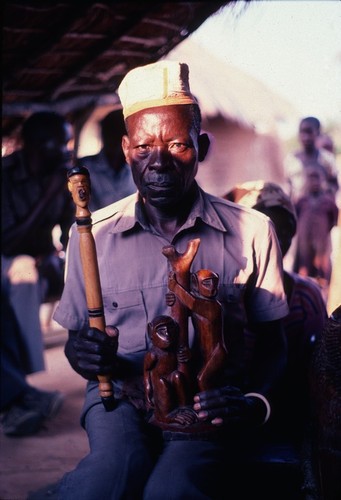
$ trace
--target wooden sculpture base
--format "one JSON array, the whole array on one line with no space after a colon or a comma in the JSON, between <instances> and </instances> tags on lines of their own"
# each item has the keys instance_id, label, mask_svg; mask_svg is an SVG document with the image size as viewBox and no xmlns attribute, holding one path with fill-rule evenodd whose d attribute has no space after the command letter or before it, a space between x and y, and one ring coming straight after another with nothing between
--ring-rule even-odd
<instances>
[{"instance_id":1,"label":"wooden sculpture base","mask_svg":"<svg viewBox=\"0 0 341 500\"><path fill-rule=\"evenodd\" d=\"M165 431L169 431L173 432L191 434L205 434L213 432L217 432L217 427L209 422L205 422L199 421L196 414L191 407L182 407L172 411L168 416L170 420L183 413L186 413L186 415L193 414L193 422L189 423L169 422L161 421L156 418L154 413L150 418L149 423L158 427Z\"/></svg>"}]
</instances>

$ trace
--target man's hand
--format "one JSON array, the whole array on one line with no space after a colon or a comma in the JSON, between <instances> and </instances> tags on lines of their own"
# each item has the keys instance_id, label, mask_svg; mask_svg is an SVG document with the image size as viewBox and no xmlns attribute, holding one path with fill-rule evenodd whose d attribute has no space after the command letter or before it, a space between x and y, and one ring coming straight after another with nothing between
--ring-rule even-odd
<instances>
[{"instance_id":1,"label":"man's hand","mask_svg":"<svg viewBox=\"0 0 341 500\"><path fill-rule=\"evenodd\" d=\"M113 374L115 370L116 360L116 356L118 345L118 330L116 327L108 326L105 333L96 328L91 328L79 331L72 341L73 350L75 354L77 367L73 366L79 373L86 373L88 378L98 375Z\"/></svg>"},{"instance_id":2,"label":"man's hand","mask_svg":"<svg viewBox=\"0 0 341 500\"><path fill-rule=\"evenodd\" d=\"M207 391L199 393L194 397L194 409L198 414L199 421L211 421L212 425L220 426L232 423L239 423L253 426L259 425L263 423L267 414L267 407L261 399L251 396L245 396L237 387L227 386L222 388Z\"/></svg>"}]
</instances>

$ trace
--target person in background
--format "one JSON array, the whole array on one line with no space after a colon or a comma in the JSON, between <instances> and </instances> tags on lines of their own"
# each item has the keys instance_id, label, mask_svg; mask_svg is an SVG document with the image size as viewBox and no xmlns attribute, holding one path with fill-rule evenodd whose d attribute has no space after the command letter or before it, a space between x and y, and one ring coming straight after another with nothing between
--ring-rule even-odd
<instances>
[{"instance_id":1,"label":"person in background","mask_svg":"<svg viewBox=\"0 0 341 500\"><path fill-rule=\"evenodd\" d=\"M316 143L316 147L319 149L323 149L335 155L335 147L333 139L329 134L322 133L317 136Z\"/></svg>"},{"instance_id":2,"label":"person in background","mask_svg":"<svg viewBox=\"0 0 341 500\"><path fill-rule=\"evenodd\" d=\"M46 392L31 386L26 379L28 369L27 362L27 353L22 348L21 335L18 323L13 309L9 301L9 295L6 290L4 283L1 290L1 333L0 342L1 350L0 357L1 361L0 366L0 397L1 427L6 436L27 436L35 434L41 429L45 422L55 416L63 403L64 397L59 391Z\"/></svg>"},{"instance_id":3,"label":"person in background","mask_svg":"<svg viewBox=\"0 0 341 500\"><path fill-rule=\"evenodd\" d=\"M66 172L72 162L72 151L69 146L72 139L72 127L61 115L50 111L43 111L32 114L23 124L21 132L22 148L2 159L2 254L1 265L3 286L10 305L14 312L20 333L20 349L26 358L25 370L26 374L44 370L43 341L40 318L40 305L47 301L59 299L63 288L64 272L64 257L62 252L66 247L70 227L74 219L74 206L66 185ZM55 226L60 226L60 246L56 248L53 233ZM59 394L51 393L50 398L59 398Z\"/></svg>"},{"instance_id":4,"label":"person in background","mask_svg":"<svg viewBox=\"0 0 341 500\"><path fill-rule=\"evenodd\" d=\"M309 167L314 167L320 170L323 177L323 189L335 197L339 187L338 180L338 173L335 158L331 152L317 146L317 141L321 131L320 121L315 117L306 117L301 120L299 126L299 135L300 149L292 153L288 154L284 161L284 172L288 188L288 193L295 204L297 199L304 194L305 174L305 169Z\"/></svg>"},{"instance_id":5,"label":"person in background","mask_svg":"<svg viewBox=\"0 0 341 500\"><path fill-rule=\"evenodd\" d=\"M338 217L338 208L333 196L323 190L323 176L320 170L315 167L310 167L305 169L305 177L306 177L304 194L298 199L295 205L298 221L296 254L294 264L294 270L303 276L309 276L315 278L322 288L327 288L330 282L332 266L331 257L332 248L331 231L333 227L337 225Z\"/></svg>"},{"instance_id":6,"label":"person in background","mask_svg":"<svg viewBox=\"0 0 341 500\"><path fill-rule=\"evenodd\" d=\"M308 377L312 353L316 340L320 338L324 326L327 320L327 312L324 300L319 287L312 279L284 270L284 287L289 307L289 314L284 318L283 323L288 345L288 363L284 377L277 391L274 403L274 412L273 427L279 435L292 435L296 432L296 437L302 436L302 430L306 420L308 405L309 382ZM295 208L289 197L280 186L274 183L260 180L247 182L235 186L224 198L261 212L270 218L275 227L283 258L289 249L297 227L297 220ZM253 335L250 331L247 339L252 352ZM292 413L292 408L296 409Z\"/></svg>"},{"instance_id":7,"label":"person in background","mask_svg":"<svg viewBox=\"0 0 341 500\"><path fill-rule=\"evenodd\" d=\"M77 160L78 165L86 167L90 173L91 183L91 195L89 205L90 210L94 211L121 199L135 192L136 186L132 178L130 166L126 163L121 145L122 136L126 133L122 109L116 109L107 114L100 122L102 148L98 154L81 158Z\"/></svg>"},{"instance_id":8,"label":"person in background","mask_svg":"<svg viewBox=\"0 0 341 500\"><path fill-rule=\"evenodd\" d=\"M91 451L73 470L65 475L55 491L59 499L125 498L150 500L164 498L220 499L222 490L231 488L223 463L226 457L242 451L247 440L245 432L255 433L270 418L271 394L283 371L286 360L286 348L281 319L289 313L282 280L282 258L273 227L265 216L204 192L195 181L199 162L204 160L209 147L209 138L201 129L200 108L189 87L189 69L187 64L174 61L160 61L154 64L135 68L126 75L118 90L123 107L127 132L121 141L126 160L130 164L137 192L96 212L93 225L93 233L98 251L98 262L108 333L112 325L119 329L118 344L106 334L89 326L82 268L79 257L79 233L73 225L68 247L66 279L63 294L53 318L70 332L65 349L66 355L73 369L88 380L85 404L81 420L91 444ZM195 269L211 269L219 275L218 299L222 304L224 335L229 353L222 386L196 394L190 407L201 423L213 431L209 434L163 431L150 423L143 388L143 360L149 348L147 322L168 312L166 297L169 268L168 261L162 251L165 246L174 244L176 252L183 253L193 238L201 238L195 261ZM117 405L113 411L105 411L98 393L97 374L112 374ZM251 372L245 373L243 360L244 326L248 320L257 336L257 347ZM190 347L196 350L196 333L190 325Z\"/></svg>"}]
</instances>

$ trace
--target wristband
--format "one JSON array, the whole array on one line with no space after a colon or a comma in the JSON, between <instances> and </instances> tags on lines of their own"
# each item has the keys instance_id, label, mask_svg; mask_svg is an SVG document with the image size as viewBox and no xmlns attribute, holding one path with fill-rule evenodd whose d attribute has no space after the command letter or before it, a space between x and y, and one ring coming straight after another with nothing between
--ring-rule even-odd
<instances>
[{"instance_id":1,"label":"wristband","mask_svg":"<svg viewBox=\"0 0 341 500\"><path fill-rule=\"evenodd\" d=\"M263 426L269 419L271 414L271 408L269 403L267 399L262 394L254 392L250 392L250 393L245 394L245 397L254 397L259 399L262 400L266 407L266 414L263 422L262 423Z\"/></svg>"}]
</instances>

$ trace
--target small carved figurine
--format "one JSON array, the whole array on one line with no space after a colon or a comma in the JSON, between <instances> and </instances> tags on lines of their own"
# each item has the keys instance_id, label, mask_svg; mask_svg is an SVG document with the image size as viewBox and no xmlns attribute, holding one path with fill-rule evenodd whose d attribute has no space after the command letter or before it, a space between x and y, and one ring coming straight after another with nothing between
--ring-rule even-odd
<instances>
[{"instance_id":1,"label":"small carved figurine","mask_svg":"<svg viewBox=\"0 0 341 500\"><path fill-rule=\"evenodd\" d=\"M68 189L72 196L74 202L77 208L76 217L88 217L91 215L88 209L88 204L90 199L91 189L91 183L90 176L88 170L84 167L75 167L70 169L68 173Z\"/></svg>"},{"instance_id":2,"label":"small carved figurine","mask_svg":"<svg viewBox=\"0 0 341 500\"><path fill-rule=\"evenodd\" d=\"M157 422L172 423L176 423L182 425L189 425L197 420L196 413L190 408L185 408L186 400L186 379L182 373L178 370L178 362L184 363L188 361L187 355L187 351L177 351L178 338L179 330L177 322L169 316L158 316L148 324L148 333L152 342L152 346L146 355L144 361L144 381L147 407L154 409L154 417Z\"/></svg>"},{"instance_id":3,"label":"small carved figurine","mask_svg":"<svg viewBox=\"0 0 341 500\"><path fill-rule=\"evenodd\" d=\"M226 364L227 354L223 336L222 313L221 303L215 298L217 294L219 279L218 275L210 270L202 269L191 275L191 293L183 288L176 280L175 274L172 271L169 276L168 287L183 304L191 310L192 314L193 324L199 338L199 345L202 357L202 366L197 376L198 387L200 392L214 388L218 381ZM172 298L168 296L167 301L169 306Z\"/></svg>"},{"instance_id":4,"label":"small carved figurine","mask_svg":"<svg viewBox=\"0 0 341 500\"><path fill-rule=\"evenodd\" d=\"M185 250L183 253L178 252L173 244L163 247L162 253L167 258L172 270L175 274L177 282L186 289L189 289L190 285L190 269L193 261L197 253L200 243L200 239L198 238L189 241ZM189 310L183 303L174 296L172 303L168 304L171 308L171 316L175 319L179 326L179 333L178 348L187 351L189 350L188 337L188 328ZM189 389L188 394L187 404L192 404L193 400L193 394L194 390L193 385L193 374L188 363L179 363L178 369L183 373L187 381L187 385Z\"/></svg>"}]
</instances>

